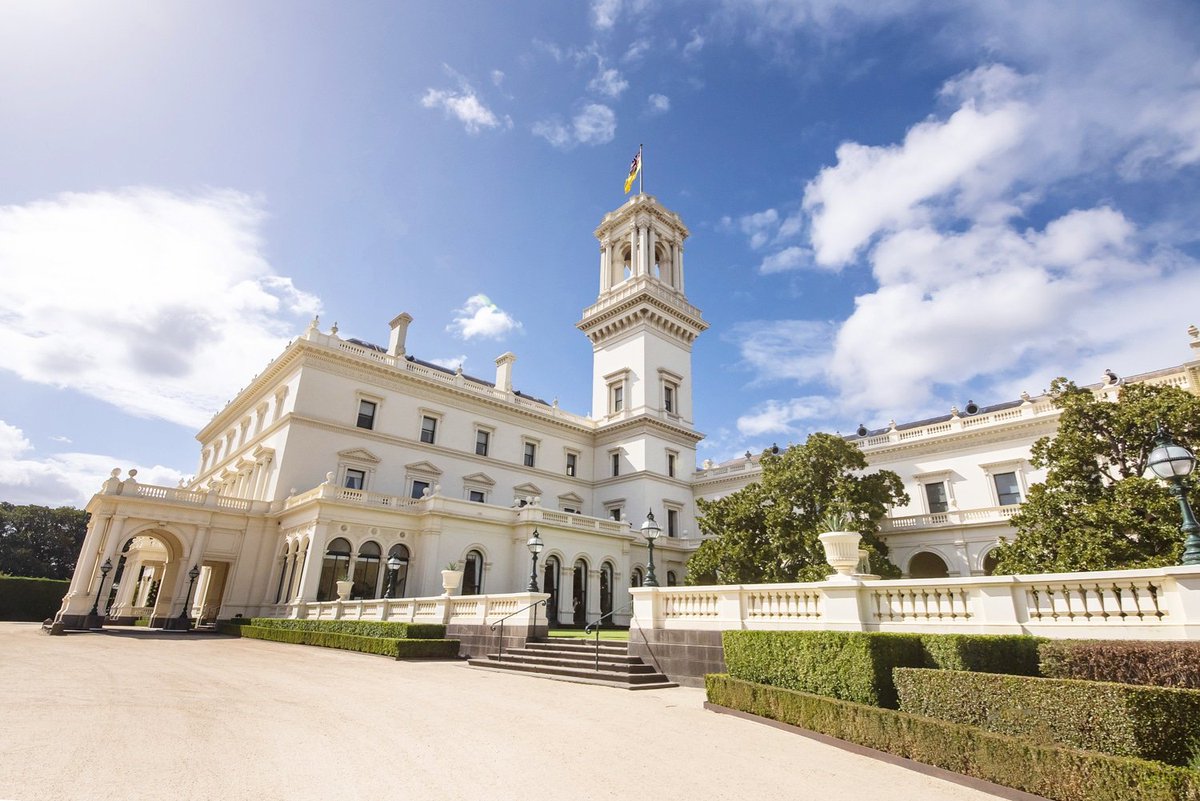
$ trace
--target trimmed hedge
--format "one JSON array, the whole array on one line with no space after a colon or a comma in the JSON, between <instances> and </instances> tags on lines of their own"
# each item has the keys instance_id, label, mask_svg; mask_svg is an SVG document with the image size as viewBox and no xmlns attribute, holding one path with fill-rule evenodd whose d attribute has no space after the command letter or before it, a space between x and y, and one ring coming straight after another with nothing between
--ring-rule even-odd
<instances>
[{"instance_id":1,"label":"trimmed hedge","mask_svg":"<svg viewBox=\"0 0 1200 801\"><path fill-rule=\"evenodd\" d=\"M1146 641L1054 640L1042 642L1039 647L1041 675L1050 678L1091 680L1200 690L1200 641Z\"/></svg>"},{"instance_id":2,"label":"trimmed hedge","mask_svg":"<svg viewBox=\"0 0 1200 801\"><path fill-rule=\"evenodd\" d=\"M252 625L232 625L222 622L217 629L222 633L255 639L295 644L310 645L387 656L397 659L432 658L451 659L458 658L459 640L389 638L360 636L327 631L263 627Z\"/></svg>"},{"instance_id":3,"label":"trimmed hedge","mask_svg":"<svg viewBox=\"0 0 1200 801\"><path fill-rule=\"evenodd\" d=\"M768 718L925 763L1059 801L1200 801L1200 772L1159 763L1039 744L967 726L825 697L742 681L723 674L706 676L707 698L711 703Z\"/></svg>"},{"instance_id":4,"label":"trimmed hedge","mask_svg":"<svg viewBox=\"0 0 1200 801\"><path fill-rule=\"evenodd\" d=\"M442 624L430 624L399 622L351 620L320 620L265 618L256 617L251 619L251 625L262 628L327 632L369 637L377 637L403 639L441 639L445 637L446 626Z\"/></svg>"},{"instance_id":5,"label":"trimmed hedge","mask_svg":"<svg viewBox=\"0 0 1200 801\"><path fill-rule=\"evenodd\" d=\"M11 621L32 621L41 622L54 616L60 608L70 584L70 580L0 576L0 620Z\"/></svg>"},{"instance_id":6,"label":"trimmed hedge","mask_svg":"<svg viewBox=\"0 0 1200 801\"><path fill-rule=\"evenodd\" d=\"M894 677L902 711L955 723L980 727L988 731L1107 754L1155 760L1185 766L1191 760L1195 721L1200 719L1200 691L1145 687L1122 684L924 669L897 668Z\"/></svg>"},{"instance_id":7,"label":"trimmed hedge","mask_svg":"<svg viewBox=\"0 0 1200 801\"><path fill-rule=\"evenodd\" d=\"M745 680L894 709L898 704L891 671L897 667L937 667L955 670L995 670L1027 675L1037 675L1036 638L1025 636L906 634L898 633L812 631L790 632L762 631L723 631L724 656L729 675Z\"/></svg>"}]
</instances>

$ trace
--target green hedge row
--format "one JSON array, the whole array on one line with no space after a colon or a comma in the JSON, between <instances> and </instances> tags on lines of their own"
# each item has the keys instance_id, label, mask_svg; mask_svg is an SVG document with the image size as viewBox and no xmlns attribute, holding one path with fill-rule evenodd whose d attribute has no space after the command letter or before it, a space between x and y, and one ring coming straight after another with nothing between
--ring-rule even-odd
<instances>
[{"instance_id":1,"label":"green hedge row","mask_svg":"<svg viewBox=\"0 0 1200 801\"><path fill-rule=\"evenodd\" d=\"M957 670L992 670L1023 675L1037 675L1037 638L1022 636L905 634L897 633L811 631L796 632L756 631L727 631L723 633L724 657L729 674L740 679L877 706L895 708L898 704L891 671L897 667L934 667Z\"/></svg>"},{"instance_id":2,"label":"green hedge row","mask_svg":"<svg viewBox=\"0 0 1200 801\"><path fill-rule=\"evenodd\" d=\"M442 624L430 624L398 622L350 620L319 620L264 618L252 618L251 624L257 627L290 630L319 631L345 634L358 636L406 639L441 639L445 637L446 626Z\"/></svg>"},{"instance_id":3,"label":"green hedge row","mask_svg":"<svg viewBox=\"0 0 1200 801\"><path fill-rule=\"evenodd\" d=\"M1159 763L1040 744L975 728L886 709L742 681L723 674L706 676L708 702L786 723L959 773L1060 801L1200 801L1200 772Z\"/></svg>"},{"instance_id":4,"label":"green hedge row","mask_svg":"<svg viewBox=\"0 0 1200 801\"><path fill-rule=\"evenodd\" d=\"M1200 641L1148 641L1054 640L1041 642L1039 649L1042 675L1051 678L1080 679L1200 690Z\"/></svg>"},{"instance_id":5,"label":"green hedge row","mask_svg":"<svg viewBox=\"0 0 1200 801\"><path fill-rule=\"evenodd\" d=\"M1192 756L1195 722L1200 719L1200 691L1063 679L1053 679L955 671L897 668L894 675L902 711L1041 742L1115 755L1151 759L1177 765L1187 765Z\"/></svg>"},{"instance_id":6,"label":"green hedge row","mask_svg":"<svg viewBox=\"0 0 1200 801\"><path fill-rule=\"evenodd\" d=\"M250 638L295 644L310 645L387 656L397 659L428 658L450 659L459 657L459 640L389 638L360 636L327 631L261 627L253 625L231 625L223 623L218 626L219 632Z\"/></svg>"},{"instance_id":7,"label":"green hedge row","mask_svg":"<svg viewBox=\"0 0 1200 801\"><path fill-rule=\"evenodd\" d=\"M69 580L0 576L0 620L9 621L33 621L40 622L53 617L58 611L70 585Z\"/></svg>"}]
</instances>

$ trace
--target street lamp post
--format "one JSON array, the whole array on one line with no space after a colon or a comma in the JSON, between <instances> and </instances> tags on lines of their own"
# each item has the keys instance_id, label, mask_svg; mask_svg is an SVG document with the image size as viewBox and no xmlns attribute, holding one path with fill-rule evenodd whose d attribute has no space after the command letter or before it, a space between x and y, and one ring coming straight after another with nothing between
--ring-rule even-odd
<instances>
[{"instance_id":1,"label":"street lamp post","mask_svg":"<svg viewBox=\"0 0 1200 801\"><path fill-rule=\"evenodd\" d=\"M386 562L388 573L384 597L389 600L394 589L396 575L402 564L401 560L397 555L393 553L388 558Z\"/></svg>"},{"instance_id":2,"label":"street lamp post","mask_svg":"<svg viewBox=\"0 0 1200 801\"><path fill-rule=\"evenodd\" d=\"M527 542L527 547L531 554L531 571L529 584L527 588L528 592L539 592L537 581L537 564L538 556L544 547L544 543L540 538L536 527Z\"/></svg>"},{"instance_id":3,"label":"street lamp post","mask_svg":"<svg viewBox=\"0 0 1200 801\"><path fill-rule=\"evenodd\" d=\"M648 562L646 579L643 586L654 587L659 587L654 571L653 550L655 541L661 533L661 529L655 520L651 509L646 520L641 527L641 534L646 539L648 547Z\"/></svg>"},{"instance_id":4,"label":"street lamp post","mask_svg":"<svg viewBox=\"0 0 1200 801\"><path fill-rule=\"evenodd\" d=\"M185 631L190 630L190 618L188 614L193 587L196 580L200 573L199 565L194 565L188 573L189 579L189 586L185 600L179 619Z\"/></svg>"},{"instance_id":5,"label":"street lamp post","mask_svg":"<svg viewBox=\"0 0 1200 801\"><path fill-rule=\"evenodd\" d=\"M110 559L106 559L100 568L101 577L93 606L89 614L90 618L98 618L98 606L106 577L113 567Z\"/></svg>"},{"instance_id":6,"label":"street lamp post","mask_svg":"<svg viewBox=\"0 0 1200 801\"><path fill-rule=\"evenodd\" d=\"M1195 467L1196 457L1186 448L1175 443L1160 422L1156 439L1156 446L1149 455L1147 461L1148 466L1158 478L1171 482L1170 490L1179 503L1182 521L1180 529L1185 537L1185 548L1182 560L1183 565L1200 565L1200 527L1188 502L1185 491L1185 480Z\"/></svg>"}]
</instances>

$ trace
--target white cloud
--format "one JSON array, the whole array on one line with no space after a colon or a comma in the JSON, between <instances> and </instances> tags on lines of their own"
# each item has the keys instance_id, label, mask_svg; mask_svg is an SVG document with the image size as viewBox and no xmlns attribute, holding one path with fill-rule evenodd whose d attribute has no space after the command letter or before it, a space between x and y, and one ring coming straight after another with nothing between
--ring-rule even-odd
<instances>
[{"instance_id":1,"label":"white cloud","mask_svg":"<svg viewBox=\"0 0 1200 801\"><path fill-rule=\"evenodd\" d=\"M53 435L48 438L52 441L61 443L66 444L71 444L72 440L68 437L60 435Z\"/></svg>"},{"instance_id":2,"label":"white cloud","mask_svg":"<svg viewBox=\"0 0 1200 801\"><path fill-rule=\"evenodd\" d=\"M691 39L684 45L682 53L686 56L693 56L702 50L706 41L704 36L697 30L693 29Z\"/></svg>"},{"instance_id":3,"label":"white cloud","mask_svg":"<svg viewBox=\"0 0 1200 801\"><path fill-rule=\"evenodd\" d=\"M607 106L600 104L588 104L577 114L568 126L556 118L541 120L533 125L532 132L548 141L554 147L565 150L580 144L591 145L606 144L614 139L617 121L615 113Z\"/></svg>"},{"instance_id":4,"label":"white cloud","mask_svg":"<svg viewBox=\"0 0 1200 801\"><path fill-rule=\"evenodd\" d=\"M798 397L785 401L769 400L738 418L736 424L739 433L748 437L756 437L771 434L782 434L792 436L801 436L816 430L812 422L825 420L837 410L836 404L829 396L815 396Z\"/></svg>"},{"instance_id":5,"label":"white cloud","mask_svg":"<svg viewBox=\"0 0 1200 801\"><path fill-rule=\"evenodd\" d=\"M464 366L468 356L464 355L430 359L429 361L434 364L447 369L454 370Z\"/></svg>"},{"instance_id":6,"label":"white cloud","mask_svg":"<svg viewBox=\"0 0 1200 801\"><path fill-rule=\"evenodd\" d=\"M651 45L650 41L644 38L640 38L633 41L620 59L626 63L634 63L640 61L650 49Z\"/></svg>"},{"instance_id":7,"label":"white cloud","mask_svg":"<svg viewBox=\"0 0 1200 801\"><path fill-rule=\"evenodd\" d=\"M38 458L32 458L33 448L20 429L0 420L0 497L12 503L55 506L68 505L80 507L96 492L114 467L136 467L139 472L136 480L142 483L175 486L184 475L177 470L159 465L141 467L131 464L129 460L104 455L83 453L60 453Z\"/></svg>"},{"instance_id":8,"label":"white cloud","mask_svg":"<svg viewBox=\"0 0 1200 801\"><path fill-rule=\"evenodd\" d=\"M457 91L428 88L420 103L427 108L442 108L448 117L453 117L463 124L467 134L475 135L486 129L512 127L511 119L507 117L501 119L481 102L471 87L464 87Z\"/></svg>"},{"instance_id":9,"label":"white cloud","mask_svg":"<svg viewBox=\"0 0 1200 801\"><path fill-rule=\"evenodd\" d=\"M614 68L600 70L594 78L588 84L589 89L612 99L617 99L628 88L629 84L621 75L620 71Z\"/></svg>"},{"instance_id":10,"label":"white cloud","mask_svg":"<svg viewBox=\"0 0 1200 801\"><path fill-rule=\"evenodd\" d=\"M493 85L499 87L503 82L506 76L504 72L498 69L493 69L490 74Z\"/></svg>"},{"instance_id":11,"label":"white cloud","mask_svg":"<svg viewBox=\"0 0 1200 801\"><path fill-rule=\"evenodd\" d=\"M259 230L265 216L258 199L232 190L213 190L189 196L140 186L113 192L71 193L23 205L0 207L0 274L6 276L0 298L0 352L6 354L0 366L31 382L73 389L110 403L130 413L198 428L237 390L238 382L256 373L283 348L289 336L319 309L319 301L274 272L264 256Z\"/></svg>"},{"instance_id":12,"label":"white cloud","mask_svg":"<svg viewBox=\"0 0 1200 801\"><path fill-rule=\"evenodd\" d=\"M668 96L655 93L648 96L648 112L655 115L667 113L670 109L670 100Z\"/></svg>"},{"instance_id":13,"label":"white cloud","mask_svg":"<svg viewBox=\"0 0 1200 801\"><path fill-rule=\"evenodd\" d=\"M812 250L801 246L790 246L764 258L759 267L759 272L765 275L815 266Z\"/></svg>"},{"instance_id":14,"label":"white cloud","mask_svg":"<svg viewBox=\"0 0 1200 801\"><path fill-rule=\"evenodd\" d=\"M468 298L464 306L456 311L453 323L446 330L465 340L469 340L476 337L487 339L497 339L510 332L521 328L522 324L496 306L486 295L477 294Z\"/></svg>"},{"instance_id":15,"label":"white cloud","mask_svg":"<svg viewBox=\"0 0 1200 801\"><path fill-rule=\"evenodd\" d=\"M779 222L779 215L776 209L770 207L764 211L741 216L738 220L738 227L749 239L750 248L760 249L774 238Z\"/></svg>"},{"instance_id":16,"label":"white cloud","mask_svg":"<svg viewBox=\"0 0 1200 801\"><path fill-rule=\"evenodd\" d=\"M783 320L779 321L751 321L734 324L728 337L737 344L740 355L745 365L757 373L759 380L765 382L785 380L804 382L821 378L826 372L836 329L830 324L813 321Z\"/></svg>"},{"instance_id":17,"label":"white cloud","mask_svg":"<svg viewBox=\"0 0 1200 801\"><path fill-rule=\"evenodd\" d=\"M607 30L613 27L621 11L622 0L592 0L591 7L592 24L596 29Z\"/></svg>"}]
</instances>

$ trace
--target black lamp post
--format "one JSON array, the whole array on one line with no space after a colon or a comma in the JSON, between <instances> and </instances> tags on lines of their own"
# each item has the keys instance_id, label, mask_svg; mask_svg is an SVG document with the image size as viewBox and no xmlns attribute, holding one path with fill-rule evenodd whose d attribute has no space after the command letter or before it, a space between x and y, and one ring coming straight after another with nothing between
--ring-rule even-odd
<instances>
[{"instance_id":1,"label":"black lamp post","mask_svg":"<svg viewBox=\"0 0 1200 801\"><path fill-rule=\"evenodd\" d=\"M1155 447L1148 456L1147 464L1158 478L1171 482L1170 490L1180 505L1182 522L1180 530L1185 535L1185 548L1182 560L1183 565L1200 565L1200 527L1187 500L1185 489L1185 479L1194 470L1196 458L1190 451L1174 442L1160 422L1158 429Z\"/></svg>"},{"instance_id":2,"label":"black lamp post","mask_svg":"<svg viewBox=\"0 0 1200 801\"><path fill-rule=\"evenodd\" d=\"M389 600L394 589L396 575L402 565L402 560L394 553L387 558L386 563L388 573L384 597Z\"/></svg>"},{"instance_id":3,"label":"black lamp post","mask_svg":"<svg viewBox=\"0 0 1200 801\"><path fill-rule=\"evenodd\" d=\"M659 587L654 570L653 551L654 543L661 533L661 529L656 522L651 509L649 512L646 520L641 527L641 534L646 539L648 546L648 562L646 579L643 586L652 587Z\"/></svg>"},{"instance_id":4,"label":"black lamp post","mask_svg":"<svg viewBox=\"0 0 1200 801\"><path fill-rule=\"evenodd\" d=\"M199 565L194 565L192 569L188 572L189 580L189 587L179 619L185 631L190 630L190 621L188 613L193 586L200 573Z\"/></svg>"},{"instance_id":5,"label":"black lamp post","mask_svg":"<svg viewBox=\"0 0 1200 801\"><path fill-rule=\"evenodd\" d=\"M531 536L527 542L527 547L531 554L531 571L529 584L527 588L528 592L538 592L537 573L536 569L538 556L544 547L544 543L540 538L536 527Z\"/></svg>"},{"instance_id":6,"label":"black lamp post","mask_svg":"<svg viewBox=\"0 0 1200 801\"><path fill-rule=\"evenodd\" d=\"M100 568L101 578L94 603L89 615L94 618L98 616L98 605L103 587L107 574L111 571L113 567L110 559L106 559Z\"/></svg>"}]
</instances>

